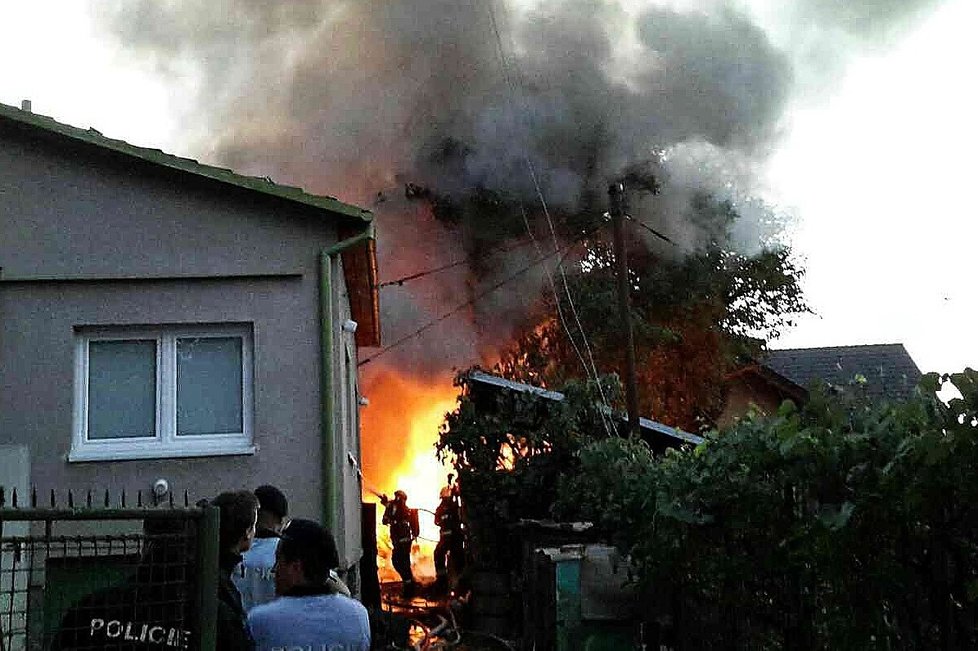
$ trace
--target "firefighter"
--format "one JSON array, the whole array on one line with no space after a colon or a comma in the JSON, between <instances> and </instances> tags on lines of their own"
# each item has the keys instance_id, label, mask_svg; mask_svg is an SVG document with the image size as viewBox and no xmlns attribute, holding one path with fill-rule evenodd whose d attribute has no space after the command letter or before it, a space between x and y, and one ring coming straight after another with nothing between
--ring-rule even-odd
<instances>
[{"instance_id":1,"label":"firefighter","mask_svg":"<svg viewBox=\"0 0 978 651\"><path fill-rule=\"evenodd\" d=\"M414 579L411 567L411 550L413 541L416 536L412 522L412 511L407 505L407 495L403 490L398 490L393 494L395 499L391 500L382 495L381 500L385 507L382 523L389 526L390 535L392 546L392 561L394 568L401 577L403 586L403 596L408 597L414 596L415 586Z\"/></svg>"},{"instance_id":2,"label":"firefighter","mask_svg":"<svg viewBox=\"0 0 978 651\"><path fill-rule=\"evenodd\" d=\"M457 577L462 565L464 551L463 546L463 535L460 508L457 491L450 485L442 488L440 492L440 502L435 511L435 523L439 528L439 540L434 551L434 560L436 571L437 585L444 590L449 586L450 574Z\"/></svg>"}]
</instances>

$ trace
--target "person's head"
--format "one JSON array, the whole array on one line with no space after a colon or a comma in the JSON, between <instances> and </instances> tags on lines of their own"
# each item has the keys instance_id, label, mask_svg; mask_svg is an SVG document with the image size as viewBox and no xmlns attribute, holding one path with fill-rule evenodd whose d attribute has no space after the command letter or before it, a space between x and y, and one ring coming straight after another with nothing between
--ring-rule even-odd
<instances>
[{"instance_id":1,"label":"person's head","mask_svg":"<svg viewBox=\"0 0 978 651\"><path fill-rule=\"evenodd\" d=\"M258 526L280 533L288 513L288 501L284 494L275 486L264 485L255 489L254 493L259 502L258 521Z\"/></svg>"},{"instance_id":2,"label":"person's head","mask_svg":"<svg viewBox=\"0 0 978 651\"><path fill-rule=\"evenodd\" d=\"M246 491L233 491L221 493L210 503L220 509L220 523L219 544L222 552L240 553L249 550L255 534L258 506L258 500L252 492Z\"/></svg>"},{"instance_id":3,"label":"person's head","mask_svg":"<svg viewBox=\"0 0 978 651\"><path fill-rule=\"evenodd\" d=\"M301 585L324 585L328 579L331 570L339 566L339 559L335 541L331 533L319 524L309 520L297 519L290 522L283 532L276 550L275 577L276 594L282 595L292 588Z\"/></svg>"},{"instance_id":4,"label":"person's head","mask_svg":"<svg viewBox=\"0 0 978 651\"><path fill-rule=\"evenodd\" d=\"M397 490L394 494L395 501L398 501L406 504L407 500L407 494L402 490Z\"/></svg>"}]
</instances>

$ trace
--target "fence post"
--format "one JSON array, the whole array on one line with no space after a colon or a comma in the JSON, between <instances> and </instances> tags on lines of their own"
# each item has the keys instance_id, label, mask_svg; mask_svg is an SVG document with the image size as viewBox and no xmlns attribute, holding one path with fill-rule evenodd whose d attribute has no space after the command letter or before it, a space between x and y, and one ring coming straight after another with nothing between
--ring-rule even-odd
<instances>
[{"instance_id":1,"label":"fence post","mask_svg":"<svg viewBox=\"0 0 978 651\"><path fill-rule=\"evenodd\" d=\"M207 504L203 509L203 513L198 527L197 556L198 579L197 586L197 627L200 651L212 651L216 648L217 598L219 575L219 541L220 509Z\"/></svg>"}]
</instances>

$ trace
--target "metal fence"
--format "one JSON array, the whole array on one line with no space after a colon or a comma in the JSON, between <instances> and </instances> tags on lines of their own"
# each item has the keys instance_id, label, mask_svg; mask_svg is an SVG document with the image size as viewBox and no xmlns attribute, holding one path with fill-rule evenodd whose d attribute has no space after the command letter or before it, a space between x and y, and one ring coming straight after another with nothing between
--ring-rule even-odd
<instances>
[{"instance_id":1,"label":"metal fence","mask_svg":"<svg viewBox=\"0 0 978 651\"><path fill-rule=\"evenodd\" d=\"M185 495L183 503L143 504L143 494L136 495L136 504L128 507L125 493L113 502L107 492L97 499L89 492L78 505L72 492L65 495L62 504L53 491L42 505L35 490L24 500L0 488L0 651L108 649L213 649L217 608L218 508L190 506Z\"/></svg>"}]
</instances>

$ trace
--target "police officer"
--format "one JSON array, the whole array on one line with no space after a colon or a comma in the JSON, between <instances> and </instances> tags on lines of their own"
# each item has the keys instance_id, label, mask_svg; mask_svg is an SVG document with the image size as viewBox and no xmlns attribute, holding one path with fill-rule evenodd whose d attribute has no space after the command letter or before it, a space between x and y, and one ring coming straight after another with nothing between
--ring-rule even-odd
<instances>
[{"instance_id":1,"label":"police officer","mask_svg":"<svg viewBox=\"0 0 978 651\"><path fill-rule=\"evenodd\" d=\"M272 485L264 485L257 488L254 493L259 505L257 527L255 538L250 548L242 554L243 559L232 575L233 582L240 592L243 607L247 611L259 604L268 602L274 598L275 592L273 567L275 562L275 551L288 514L288 500L281 490Z\"/></svg>"},{"instance_id":2,"label":"police officer","mask_svg":"<svg viewBox=\"0 0 978 651\"><path fill-rule=\"evenodd\" d=\"M340 563L334 537L318 523L300 519L292 522L283 532L276 550L275 583L277 599L251 609L248 618L258 651L273 651L287 649L341 649L351 651L369 651L371 640L368 613L360 603L337 591L330 575Z\"/></svg>"},{"instance_id":3,"label":"police officer","mask_svg":"<svg viewBox=\"0 0 978 651\"><path fill-rule=\"evenodd\" d=\"M186 609L186 603L193 591L186 520L148 519L144 525L145 541L143 555L134 577L124 584L90 594L68 610L50 646L51 651L63 651L89 649L138 650L143 649L187 649L193 637L189 629L192 616Z\"/></svg>"},{"instance_id":4,"label":"police officer","mask_svg":"<svg viewBox=\"0 0 978 651\"><path fill-rule=\"evenodd\" d=\"M247 623L247 615L242 603L240 594L230 577L242 560L242 553L250 548L256 532L257 522L258 500L251 491L222 492L210 503L220 509L218 602L216 651L249 651L255 647Z\"/></svg>"},{"instance_id":5,"label":"police officer","mask_svg":"<svg viewBox=\"0 0 978 651\"><path fill-rule=\"evenodd\" d=\"M392 544L392 563L395 569L401 577L403 586L403 596L410 597L414 595L415 585L411 565L411 549L414 537L411 521L411 511L407 504L407 494L401 490L397 490L394 494L394 500L389 500L384 496L380 499L386 506L382 523L389 526L389 531Z\"/></svg>"}]
</instances>

